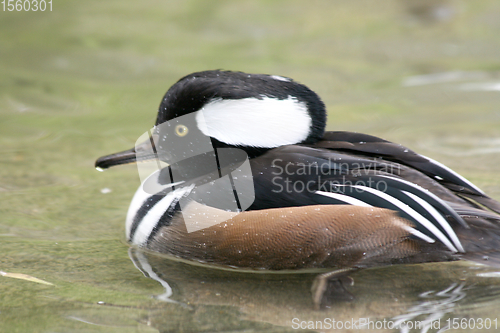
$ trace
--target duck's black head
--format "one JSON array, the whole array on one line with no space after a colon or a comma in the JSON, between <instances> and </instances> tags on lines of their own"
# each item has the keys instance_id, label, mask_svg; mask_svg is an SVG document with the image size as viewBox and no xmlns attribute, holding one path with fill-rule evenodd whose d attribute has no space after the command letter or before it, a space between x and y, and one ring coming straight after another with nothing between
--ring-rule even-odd
<instances>
[{"instance_id":1,"label":"duck's black head","mask_svg":"<svg viewBox=\"0 0 500 333\"><path fill-rule=\"evenodd\" d=\"M215 70L193 73L182 78L169 89L164 96L160 105L156 122L157 126L179 117L194 113L197 129L211 138L214 147L237 147L245 150L252 157L258 156L267 150L288 144L313 143L321 139L324 133L326 122L326 113L324 104L316 93L307 87L288 78L279 76ZM96 161L96 167L105 168L116 165L135 161L135 149L103 157Z\"/></svg>"}]
</instances>

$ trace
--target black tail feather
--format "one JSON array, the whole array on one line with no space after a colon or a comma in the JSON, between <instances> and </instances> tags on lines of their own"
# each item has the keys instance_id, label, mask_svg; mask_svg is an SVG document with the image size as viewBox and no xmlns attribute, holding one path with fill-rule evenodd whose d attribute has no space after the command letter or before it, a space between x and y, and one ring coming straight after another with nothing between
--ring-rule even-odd
<instances>
[{"instance_id":1,"label":"black tail feather","mask_svg":"<svg viewBox=\"0 0 500 333\"><path fill-rule=\"evenodd\" d=\"M499 214L500 214L500 202L497 201L487 196L483 195L482 196L476 195L471 195L463 193L462 192L462 196L464 196L475 201L476 202L489 209Z\"/></svg>"}]
</instances>

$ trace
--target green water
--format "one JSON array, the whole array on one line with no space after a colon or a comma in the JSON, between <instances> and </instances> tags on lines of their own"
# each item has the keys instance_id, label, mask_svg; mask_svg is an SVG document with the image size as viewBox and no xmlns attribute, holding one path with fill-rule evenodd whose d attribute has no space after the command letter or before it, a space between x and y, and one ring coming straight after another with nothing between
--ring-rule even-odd
<instances>
[{"instance_id":1,"label":"green water","mask_svg":"<svg viewBox=\"0 0 500 333\"><path fill-rule=\"evenodd\" d=\"M436 315L444 328L447 318L500 318L500 279L493 269L462 263L390 267L355 273L351 293L356 297L353 302L336 304L322 311L314 311L309 290L314 275L259 275L220 271L151 257L148 261L159 280L167 281L172 295L157 281L147 278L134 266L145 262L147 255L129 255L123 236L126 210L139 181L135 166L123 166L99 174L92 166L97 157L132 147L137 137L153 125L157 107L165 90L182 76L194 71L218 68L288 76L306 84L322 96L329 110L329 129L360 131L399 142L460 172L496 199L500 198L500 1L464 1L297 1L53 1L53 12L0 12L0 271L30 275L54 285L0 276L0 332L262 332L293 332L293 319L321 321L328 317L343 321L362 318L423 320ZM454 331L498 331L475 328ZM400 330L374 329L374 333Z\"/></svg>"}]
</instances>

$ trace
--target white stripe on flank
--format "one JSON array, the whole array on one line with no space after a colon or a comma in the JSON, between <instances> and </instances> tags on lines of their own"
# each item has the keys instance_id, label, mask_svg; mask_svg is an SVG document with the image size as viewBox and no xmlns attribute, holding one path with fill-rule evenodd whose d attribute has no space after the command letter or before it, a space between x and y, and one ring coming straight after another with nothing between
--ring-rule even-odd
<instances>
[{"instance_id":1,"label":"white stripe on flank","mask_svg":"<svg viewBox=\"0 0 500 333\"><path fill-rule=\"evenodd\" d=\"M456 253L458 251L449 240L436 226L426 219L420 214L414 210L410 207L399 200L385 193L369 187L357 185L353 185L352 187L359 188L378 196L383 199L391 203L412 217L423 226L433 234L445 245L452 251Z\"/></svg>"},{"instance_id":2,"label":"white stripe on flank","mask_svg":"<svg viewBox=\"0 0 500 333\"><path fill-rule=\"evenodd\" d=\"M317 191L314 193L321 195L333 198L347 203L352 205L359 206L367 207L371 207L373 206L356 198L341 194L321 191Z\"/></svg>"},{"instance_id":3,"label":"white stripe on flank","mask_svg":"<svg viewBox=\"0 0 500 333\"><path fill-rule=\"evenodd\" d=\"M430 191L416 184L410 182L406 180L393 177L385 175L379 175L382 177L388 178L405 184L423 192L427 195L431 197L435 200L439 202L442 206L446 207L450 212L454 212L456 211L447 204L447 203ZM470 228L464 220L463 222L463 220L457 212L456 214L455 219L456 221L458 217L458 222L463 226L467 228Z\"/></svg>"},{"instance_id":4,"label":"white stripe on flank","mask_svg":"<svg viewBox=\"0 0 500 333\"><path fill-rule=\"evenodd\" d=\"M141 246L145 246L148 239L150 235L159 222L160 219L167 209L171 206L173 202L177 200L177 201L192 190L194 186L194 183L192 186L180 188L174 191L169 193L152 207L139 223L132 239L132 243Z\"/></svg>"},{"instance_id":5,"label":"white stripe on flank","mask_svg":"<svg viewBox=\"0 0 500 333\"><path fill-rule=\"evenodd\" d=\"M324 196L331 197L338 200L343 201L349 204L357 206L370 207L374 207L356 198L350 197L342 194L327 192L320 191L316 191L316 193ZM417 230L412 227L406 225L402 225L401 228L407 231L411 234L429 243L435 243L435 240L431 238Z\"/></svg>"},{"instance_id":6,"label":"white stripe on flank","mask_svg":"<svg viewBox=\"0 0 500 333\"><path fill-rule=\"evenodd\" d=\"M401 191L405 194L422 206L422 207L434 217L443 228L449 236L454 244L460 252L465 253L465 251L463 247L456 234L449 224L439 212L431 205L421 198L412 193L405 191Z\"/></svg>"},{"instance_id":7,"label":"white stripe on flank","mask_svg":"<svg viewBox=\"0 0 500 333\"><path fill-rule=\"evenodd\" d=\"M485 193L475 185L465 178L451 169L444 165L426 156L422 155L419 155L429 160L431 163L436 165L446 170L454 175L470 186L474 189L480 193L484 195Z\"/></svg>"},{"instance_id":8,"label":"white stripe on flank","mask_svg":"<svg viewBox=\"0 0 500 333\"><path fill-rule=\"evenodd\" d=\"M410 226L405 225L401 228L407 231L411 234L415 236L420 238L429 243L435 243L435 240L431 238Z\"/></svg>"}]
</instances>

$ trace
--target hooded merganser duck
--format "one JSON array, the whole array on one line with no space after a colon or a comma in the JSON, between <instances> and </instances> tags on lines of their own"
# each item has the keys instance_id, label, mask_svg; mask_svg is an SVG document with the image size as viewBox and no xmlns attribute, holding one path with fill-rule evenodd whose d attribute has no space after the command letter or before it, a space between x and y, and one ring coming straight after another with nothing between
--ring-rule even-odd
<instances>
[{"instance_id":1,"label":"hooded merganser duck","mask_svg":"<svg viewBox=\"0 0 500 333\"><path fill-rule=\"evenodd\" d=\"M268 270L293 270L305 268L354 269L402 263L418 263L466 259L498 265L500 242L500 204L463 177L438 162L418 154L403 146L366 134L339 131L325 132L326 118L325 106L317 94L305 86L287 77L215 70L194 73L183 77L166 92L160 105L155 126L146 136L146 141L129 150L99 158L95 166L102 169L125 163L155 161L159 168L148 178L144 178L130 205L126 225L127 240L137 247L190 260L232 267ZM194 229L188 226L189 215L200 223ZM249 184L240 179L253 178Z\"/></svg>"}]
</instances>

